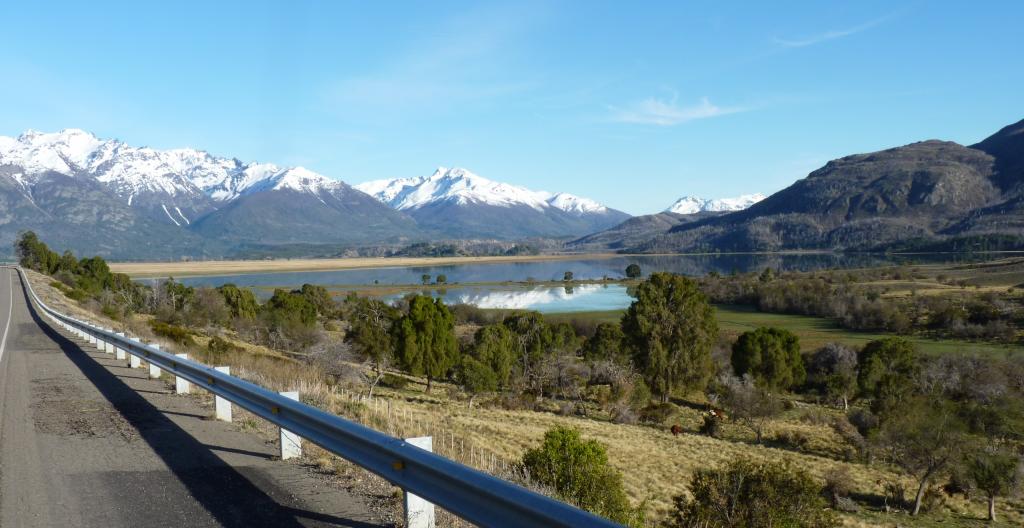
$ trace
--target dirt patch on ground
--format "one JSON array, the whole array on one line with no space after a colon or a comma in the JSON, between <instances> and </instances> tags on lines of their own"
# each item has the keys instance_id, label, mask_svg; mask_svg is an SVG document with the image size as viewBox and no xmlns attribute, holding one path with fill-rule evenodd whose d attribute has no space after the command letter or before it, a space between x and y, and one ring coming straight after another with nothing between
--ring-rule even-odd
<instances>
[{"instance_id":1,"label":"dirt patch on ground","mask_svg":"<svg viewBox=\"0 0 1024 528\"><path fill-rule=\"evenodd\" d=\"M34 424L38 432L63 436L92 437L120 437L128 442L138 438L138 433L124 417L108 402L83 398L80 393L69 380L61 378L47 378L32 381L32 408Z\"/></svg>"}]
</instances>

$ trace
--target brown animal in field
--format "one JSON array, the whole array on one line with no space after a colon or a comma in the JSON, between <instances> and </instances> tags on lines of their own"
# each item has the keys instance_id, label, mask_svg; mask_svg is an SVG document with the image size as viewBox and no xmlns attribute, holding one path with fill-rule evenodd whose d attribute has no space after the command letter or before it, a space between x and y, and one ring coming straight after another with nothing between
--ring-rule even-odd
<instances>
[{"instance_id":1,"label":"brown animal in field","mask_svg":"<svg viewBox=\"0 0 1024 528\"><path fill-rule=\"evenodd\" d=\"M671 428L671 432L673 436L677 436L683 432L683 430L681 426L677 424L673 424Z\"/></svg>"}]
</instances>

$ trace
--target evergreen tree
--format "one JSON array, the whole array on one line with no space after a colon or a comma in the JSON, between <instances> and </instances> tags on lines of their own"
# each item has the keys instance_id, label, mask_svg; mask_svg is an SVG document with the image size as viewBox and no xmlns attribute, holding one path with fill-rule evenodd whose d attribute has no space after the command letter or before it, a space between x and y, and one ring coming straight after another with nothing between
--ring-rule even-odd
<instances>
[{"instance_id":1,"label":"evergreen tree","mask_svg":"<svg viewBox=\"0 0 1024 528\"><path fill-rule=\"evenodd\" d=\"M612 360L618 363L624 363L628 361L628 356L625 352L624 347L625 336L622 331L621 326L613 323L601 323L596 327L595 334L585 342L583 349L584 358L589 361Z\"/></svg>"},{"instance_id":2,"label":"evergreen tree","mask_svg":"<svg viewBox=\"0 0 1024 528\"><path fill-rule=\"evenodd\" d=\"M858 371L857 382L862 395L872 398L871 410L884 419L913 395L916 389L916 383L920 370L920 365L914 344L902 338L892 337L869 342L858 355Z\"/></svg>"},{"instance_id":3,"label":"evergreen tree","mask_svg":"<svg viewBox=\"0 0 1024 528\"><path fill-rule=\"evenodd\" d=\"M490 366L480 361L469 355L464 355L461 360L458 370L458 380L459 384L470 396L468 405L471 409L474 400L479 394L490 392L497 390L498 386L497 376Z\"/></svg>"},{"instance_id":4,"label":"evergreen tree","mask_svg":"<svg viewBox=\"0 0 1024 528\"><path fill-rule=\"evenodd\" d=\"M481 328L476 332L471 353L476 360L485 365L494 373L497 387L503 389L508 388L516 354L516 340L511 331L504 324L493 324Z\"/></svg>"},{"instance_id":5,"label":"evergreen tree","mask_svg":"<svg viewBox=\"0 0 1024 528\"><path fill-rule=\"evenodd\" d=\"M259 310L259 304L255 296L252 291L246 288L239 288L235 284L229 283L216 288L224 298L225 302L231 313L232 317L248 320L255 319Z\"/></svg>"},{"instance_id":6,"label":"evergreen tree","mask_svg":"<svg viewBox=\"0 0 1024 528\"><path fill-rule=\"evenodd\" d=\"M731 363L737 376L742 377L749 374L759 383L772 390L787 390L804 382L805 372L798 337L787 330L773 327L760 327L755 330L742 333L732 347Z\"/></svg>"},{"instance_id":7,"label":"evergreen tree","mask_svg":"<svg viewBox=\"0 0 1024 528\"><path fill-rule=\"evenodd\" d=\"M652 391L660 396L663 402L667 402L670 393L675 390L699 390L704 388L714 369L710 353L718 335L718 328L713 309L694 281L680 275L658 272L636 287L636 298L623 317L621 326L632 353L633 361Z\"/></svg>"},{"instance_id":8,"label":"evergreen tree","mask_svg":"<svg viewBox=\"0 0 1024 528\"><path fill-rule=\"evenodd\" d=\"M458 350L454 330L454 317L441 300L425 296L417 295L410 299L408 313L400 320L397 329L398 358L403 368L411 374L427 376L427 392L431 389L432 381L445 376L458 359Z\"/></svg>"}]
</instances>

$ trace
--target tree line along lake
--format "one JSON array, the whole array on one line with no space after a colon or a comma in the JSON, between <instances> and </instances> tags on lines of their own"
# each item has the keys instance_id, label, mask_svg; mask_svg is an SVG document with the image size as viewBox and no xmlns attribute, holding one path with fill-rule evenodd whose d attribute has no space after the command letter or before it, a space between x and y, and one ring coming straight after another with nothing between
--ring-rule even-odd
<instances>
[{"instance_id":1,"label":"tree line along lake","mask_svg":"<svg viewBox=\"0 0 1024 528\"><path fill-rule=\"evenodd\" d=\"M190 286L218 286L229 283L252 289L261 298L268 298L276 288L296 288L306 283L323 286L338 297L354 292L390 300L415 292L441 297L448 304L472 304L481 308L526 309L549 313L618 310L626 308L632 300L628 286L618 281L625 278L625 268L631 264L639 265L644 275L661 271L699 277L711 272L723 274L757 271L767 268L777 271L808 271L873 267L888 265L933 264L987 260L1003 256L999 254L924 254L902 255L824 253L746 253L742 254L722 254L588 257L566 260L451 264L431 266L403 266L321 271L247 273L227 275L184 277L176 280ZM565 282L567 272L572 274L572 282ZM159 279L139 279L145 283Z\"/></svg>"}]
</instances>

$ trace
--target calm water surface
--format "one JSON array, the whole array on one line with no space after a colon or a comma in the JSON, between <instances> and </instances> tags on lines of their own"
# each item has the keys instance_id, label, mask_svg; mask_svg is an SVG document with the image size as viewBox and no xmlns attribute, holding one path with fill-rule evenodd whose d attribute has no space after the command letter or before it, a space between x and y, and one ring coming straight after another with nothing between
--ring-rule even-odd
<instances>
[{"instance_id":1,"label":"calm water surface","mask_svg":"<svg viewBox=\"0 0 1024 528\"><path fill-rule=\"evenodd\" d=\"M459 285L465 283L519 282L560 280L570 270L577 281L624 277L625 267L632 263L640 265L644 275L662 270L696 277L714 271L721 273L756 271L768 267L782 271L809 271L833 268L866 267L897 263L947 262L966 259L963 255L898 256L825 254L739 254L720 255L627 256L608 258L583 258L571 260L528 262L484 263L438 266L420 266L308 272L263 273L181 278L180 282L193 286L219 286L226 283L252 288L260 297L267 298L274 287L295 288L305 283L322 285L339 294L345 290L368 285L409 286L408 290L426 293L442 298L448 303L474 304L483 308L519 308L551 313L619 309L627 307L632 299L623 285L578 285L572 288L544 286L532 287L517 285ZM421 289L421 276L445 274L449 285L443 289ZM381 297L392 300L400 295L390 294Z\"/></svg>"}]
</instances>

